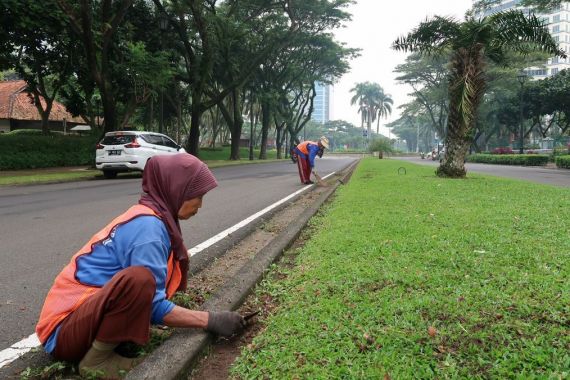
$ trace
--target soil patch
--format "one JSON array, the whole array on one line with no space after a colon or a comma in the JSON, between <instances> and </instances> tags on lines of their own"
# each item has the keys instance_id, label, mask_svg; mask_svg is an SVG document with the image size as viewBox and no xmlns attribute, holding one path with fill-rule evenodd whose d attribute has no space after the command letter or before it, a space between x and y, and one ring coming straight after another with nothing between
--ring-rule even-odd
<instances>
[{"instance_id":1,"label":"soil patch","mask_svg":"<svg viewBox=\"0 0 570 380\"><path fill-rule=\"evenodd\" d=\"M221 380L230 378L229 370L236 358L240 355L242 347L251 345L253 339L263 327L263 320L278 306L269 294L265 294L258 297L250 295L238 311L244 316L258 310L260 314L252 318L249 326L244 333L237 337L230 339L219 338L210 348L208 352L200 359L189 376L188 380ZM219 268L229 268L237 257L246 256L249 260L274 237L296 218L308 205L313 203L327 188L316 187L313 191L303 196L267 221L247 238L234 248L224 257L218 261L220 265L215 265L211 271L207 270L200 274L206 280L202 285L190 280L191 286L210 286L215 282L217 287L223 284L217 281L220 275ZM311 233L307 230L302 232L291 248L289 248L277 262L277 269L269 274L272 278L282 280L284 275L279 268L289 268L293 266L300 247L304 245L305 239ZM242 266L236 265L230 276ZM208 277L207 273L212 273L213 277Z\"/></svg>"}]
</instances>

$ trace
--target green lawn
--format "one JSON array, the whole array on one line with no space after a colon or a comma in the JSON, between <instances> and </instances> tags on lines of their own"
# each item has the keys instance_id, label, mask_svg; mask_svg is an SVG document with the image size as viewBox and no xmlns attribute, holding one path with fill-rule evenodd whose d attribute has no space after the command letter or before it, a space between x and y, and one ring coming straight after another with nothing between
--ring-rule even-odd
<instances>
[{"instance_id":1,"label":"green lawn","mask_svg":"<svg viewBox=\"0 0 570 380\"><path fill-rule=\"evenodd\" d=\"M334 202L311 223L314 232L298 257L294 269L283 269L287 279L265 281L258 290L258 298L272 296L280 305L268 319L266 328L242 354L231 371L239 378L283 378L324 379L333 378L382 379L387 374L393 379L426 378L539 378L566 379L570 376L570 192L565 189L474 174L463 180L439 179L431 168L389 160L365 159L360 165L347 186L341 187ZM406 167L407 174L398 174L398 167Z\"/></svg>"}]
</instances>

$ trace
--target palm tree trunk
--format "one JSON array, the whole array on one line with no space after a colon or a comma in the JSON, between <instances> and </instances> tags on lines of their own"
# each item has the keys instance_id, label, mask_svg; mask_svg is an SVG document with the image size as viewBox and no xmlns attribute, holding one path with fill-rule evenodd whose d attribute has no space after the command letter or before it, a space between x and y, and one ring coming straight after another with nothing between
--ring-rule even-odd
<instances>
[{"instance_id":1,"label":"palm tree trunk","mask_svg":"<svg viewBox=\"0 0 570 380\"><path fill-rule=\"evenodd\" d=\"M448 129L445 141L445 154L436 172L439 177L463 178L466 176L465 163L465 158L471 144L472 132L475 127L476 113L483 95L485 87L484 66L482 47L477 45L469 50L460 48L455 54L451 62L451 77L449 87L450 102L448 120Z\"/></svg>"}]
</instances>

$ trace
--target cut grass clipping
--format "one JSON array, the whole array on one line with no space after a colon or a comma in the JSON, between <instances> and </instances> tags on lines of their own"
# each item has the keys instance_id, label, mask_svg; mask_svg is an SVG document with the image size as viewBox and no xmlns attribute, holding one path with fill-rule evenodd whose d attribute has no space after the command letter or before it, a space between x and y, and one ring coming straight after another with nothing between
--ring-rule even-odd
<instances>
[{"instance_id":1,"label":"cut grass clipping","mask_svg":"<svg viewBox=\"0 0 570 380\"><path fill-rule=\"evenodd\" d=\"M514 378L569 378L570 370L570 193L565 189L474 174L463 180L440 179L433 174L433 168L387 160L367 159L362 162L348 185L340 188L335 201L311 223L315 231L285 280L264 282L259 291L271 294L281 305L268 319L266 328L244 351L231 371L237 378ZM405 166L407 174L397 173L400 166Z\"/></svg>"}]
</instances>

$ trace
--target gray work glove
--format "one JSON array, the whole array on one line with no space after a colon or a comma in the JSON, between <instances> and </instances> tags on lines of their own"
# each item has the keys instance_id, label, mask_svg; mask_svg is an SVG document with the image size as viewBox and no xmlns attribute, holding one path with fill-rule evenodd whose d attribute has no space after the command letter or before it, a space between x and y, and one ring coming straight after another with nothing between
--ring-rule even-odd
<instances>
[{"instance_id":1,"label":"gray work glove","mask_svg":"<svg viewBox=\"0 0 570 380\"><path fill-rule=\"evenodd\" d=\"M216 312L210 311L206 330L221 336L227 337L240 332L245 328L247 324L245 320L241 315L236 312L232 312L226 311Z\"/></svg>"}]
</instances>

